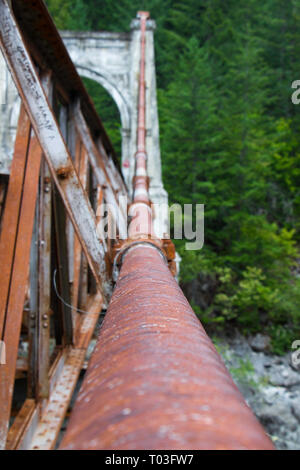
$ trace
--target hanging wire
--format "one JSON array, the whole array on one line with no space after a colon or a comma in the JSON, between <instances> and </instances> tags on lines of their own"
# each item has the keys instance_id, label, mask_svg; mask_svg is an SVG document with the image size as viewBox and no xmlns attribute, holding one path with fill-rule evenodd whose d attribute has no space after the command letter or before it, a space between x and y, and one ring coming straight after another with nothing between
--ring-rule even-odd
<instances>
[{"instance_id":1,"label":"hanging wire","mask_svg":"<svg viewBox=\"0 0 300 470\"><path fill-rule=\"evenodd\" d=\"M63 304L68 307L80 313L88 314L89 312L79 309L69 304L62 298L58 292L57 287L56 281L56 277L57 269L54 270L53 279L53 284L56 295Z\"/></svg>"}]
</instances>

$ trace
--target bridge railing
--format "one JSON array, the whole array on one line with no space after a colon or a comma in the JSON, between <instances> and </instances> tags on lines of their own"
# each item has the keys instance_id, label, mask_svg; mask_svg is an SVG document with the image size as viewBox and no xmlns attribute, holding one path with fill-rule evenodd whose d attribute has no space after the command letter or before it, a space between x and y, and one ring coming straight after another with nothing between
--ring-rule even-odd
<instances>
[{"instance_id":1,"label":"bridge railing","mask_svg":"<svg viewBox=\"0 0 300 470\"><path fill-rule=\"evenodd\" d=\"M0 439L2 448L52 448L55 443L85 357L86 350L103 304L108 302L111 294L111 243L99 228L103 211L98 210L105 202L110 206L108 224L116 225L116 237L127 237L127 207L119 204L120 197L128 195L113 147L45 6L42 1L11 1L0 0L0 46L21 97L21 106L9 182L1 181L2 208L1 212L0 275L1 294L0 305L0 338L6 350L6 361L0 365ZM22 395L19 390L21 381L27 380L27 393Z\"/></svg>"}]
</instances>

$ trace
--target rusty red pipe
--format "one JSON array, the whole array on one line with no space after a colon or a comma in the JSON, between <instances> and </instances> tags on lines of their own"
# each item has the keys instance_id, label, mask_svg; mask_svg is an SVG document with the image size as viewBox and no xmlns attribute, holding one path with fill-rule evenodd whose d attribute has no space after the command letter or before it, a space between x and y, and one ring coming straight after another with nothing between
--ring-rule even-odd
<instances>
[{"instance_id":1,"label":"rusty red pipe","mask_svg":"<svg viewBox=\"0 0 300 470\"><path fill-rule=\"evenodd\" d=\"M138 15L141 24L140 29L140 63L139 86L138 111L137 142L137 151L135 155L135 175L133 179L133 202L130 207L129 214L133 219L129 227L129 238L148 237L153 237L152 215L149 209L151 205L148 190L147 161L146 143L145 116L146 112L145 69L146 26L147 19L149 18L149 12L140 11Z\"/></svg>"},{"instance_id":2,"label":"rusty red pipe","mask_svg":"<svg viewBox=\"0 0 300 470\"><path fill-rule=\"evenodd\" d=\"M252 413L231 378L214 347L170 272L160 249L149 243L137 241L123 251L121 271L92 357L61 446L62 449L104 449L108 450L131 449L273 449L273 445ZM145 37L147 12L140 12L141 24L141 50L136 169L134 180L134 200L129 212L133 218L129 227L129 239L141 239L153 236L152 219L148 189L145 137Z\"/></svg>"},{"instance_id":3,"label":"rusty red pipe","mask_svg":"<svg viewBox=\"0 0 300 470\"><path fill-rule=\"evenodd\" d=\"M145 57L146 35L146 23L148 18L150 17L149 12L139 11L138 16L141 22L140 31L141 36L140 39L141 46L140 49L140 64L139 87L139 92L138 115L138 129L137 140L138 138L137 146L138 152L146 152L145 139L145 115L146 109L145 86Z\"/></svg>"},{"instance_id":4,"label":"rusty red pipe","mask_svg":"<svg viewBox=\"0 0 300 470\"><path fill-rule=\"evenodd\" d=\"M272 449L273 445L243 399L214 347L167 267L159 250L146 244L133 246L125 253L119 278L80 392L61 446L62 449L104 449L108 450L131 449Z\"/></svg>"},{"instance_id":5,"label":"rusty red pipe","mask_svg":"<svg viewBox=\"0 0 300 470\"><path fill-rule=\"evenodd\" d=\"M145 73L145 58L146 36L146 24L149 17L149 12L141 11L137 13L141 23L140 40L140 63L139 86L138 113L137 140L137 151L135 155L135 175L133 179L133 202L129 209L129 215L132 219L128 229L128 233L129 239L140 238L156 238L153 229L151 205L148 190L149 179L147 173L147 160L146 143L145 122L146 118Z\"/></svg>"}]
</instances>

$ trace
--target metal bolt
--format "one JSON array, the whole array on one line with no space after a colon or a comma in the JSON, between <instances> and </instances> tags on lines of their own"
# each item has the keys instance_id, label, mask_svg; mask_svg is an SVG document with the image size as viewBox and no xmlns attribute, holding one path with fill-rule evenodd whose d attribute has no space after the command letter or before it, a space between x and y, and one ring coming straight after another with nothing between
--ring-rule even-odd
<instances>
[{"instance_id":1,"label":"metal bolt","mask_svg":"<svg viewBox=\"0 0 300 470\"><path fill-rule=\"evenodd\" d=\"M49 319L48 318L47 314L43 314L42 318L45 320Z\"/></svg>"},{"instance_id":2,"label":"metal bolt","mask_svg":"<svg viewBox=\"0 0 300 470\"><path fill-rule=\"evenodd\" d=\"M46 322L43 323L43 328L48 328L48 323Z\"/></svg>"}]
</instances>

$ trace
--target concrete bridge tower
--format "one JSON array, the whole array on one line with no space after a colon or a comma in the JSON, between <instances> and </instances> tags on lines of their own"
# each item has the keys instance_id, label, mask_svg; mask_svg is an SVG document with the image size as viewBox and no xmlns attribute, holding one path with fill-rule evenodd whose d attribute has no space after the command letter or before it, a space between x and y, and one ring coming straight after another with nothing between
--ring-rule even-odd
<instances>
[{"instance_id":1,"label":"concrete bridge tower","mask_svg":"<svg viewBox=\"0 0 300 470\"><path fill-rule=\"evenodd\" d=\"M134 157L136 150L137 127L138 89L140 54L140 22L137 18L131 22L131 29L129 33L61 31L61 35L72 60L80 75L91 79L101 84L114 100L120 113L122 140L122 169L124 177L130 192L132 188L132 178L134 174ZM148 159L148 173L150 180L150 196L152 203L157 204L154 226L158 236L162 238L168 229L167 220L167 209L168 197L163 185L162 180L156 88L156 78L154 48L154 36L155 24L154 20L148 20L146 35L146 100L147 104L146 127L146 140ZM0 118L0 173L9 173L18 116L19 102L17 92L1 57L0 56L0 97L1 101Z\"/></svg>"}]
</instances>

